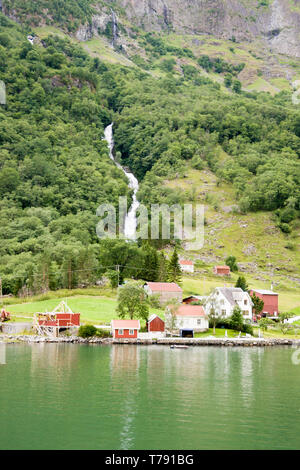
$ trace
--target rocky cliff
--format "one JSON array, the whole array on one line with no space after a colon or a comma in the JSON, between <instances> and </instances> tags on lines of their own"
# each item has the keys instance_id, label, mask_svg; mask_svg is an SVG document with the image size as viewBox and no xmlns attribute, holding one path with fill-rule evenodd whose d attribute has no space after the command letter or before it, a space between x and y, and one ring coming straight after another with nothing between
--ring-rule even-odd
<instances>
[{"instance_id":1,"label":"rocky cliff","mask_svg":"<svg viewBox=\"0 0 300 470\"><path fill-rule=\"evenodd\" d=\"M131 22L148 30L173 30L184 33L204 33L227 39L234 38L239 41L254 41L258 36L264 38L269 46L276 52L294 56L300 58L300 0L172 0L118 0L117 2L125 11Z\"/></svg>"},{"instance_id":2,"label":"rocky cliff","mask_svg":"<svg viewBox=\"0 0 300 470\"><path fill-rule=\"evenodd\" d=\"M203 33L219 38L250 42L254 41L258 38L264 40L266 48L275 52L295 57L300 57L300 0L113 0L97 1L89 0L84 5L77 1L72 8L72 0L65 0L65 6L69 6L68 13L70 21L79 23L75 36L80 40L85 41L105 30L108 25L113 25L116 34L115 21L123 25L125 29L132 27L140 27L148 31L174 31L180 33L199 34ZM53 10L53 3L47 0L34 1L36 7L31 10L18 0L1 0L4 13L13 19L26 22L34 25L52 22L55 23L56 14Z\"/></svg>"}]
</instances>

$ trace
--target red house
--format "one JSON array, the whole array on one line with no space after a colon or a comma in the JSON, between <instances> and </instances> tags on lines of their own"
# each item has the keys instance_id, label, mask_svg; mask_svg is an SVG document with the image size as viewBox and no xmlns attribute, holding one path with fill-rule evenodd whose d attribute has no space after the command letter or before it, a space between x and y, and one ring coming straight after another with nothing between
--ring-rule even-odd
<instances>
[{"instance_id":1,"label":"red house","mask_svg":"<svg viewBox=\"0 0 300 470\"><path fill-rule=\"evenodd\" d=\"M148 332L164 332L165 330L165 323L160 317L155 314L154 314L150 316L147 322L147 328Z\"/></svg>"},{"instance_id":2,"label":"red house","mask_svg":"<svg viewBox=\"0 0 300 470\"><path fill-rule=\"evenodd\" d=\"M273 316L277 317L278 315L278 301L279 297L278 293L276 293L270 290L266 290L254 289L255 290L251 290L250 294L253 295L254 292L257 297L258 297L263 300L264 304L264 307L262 312L262 316L269 316L273 317Z\"/></svg>"},{"instance_id":3,"label":"red house","mask_svg":"<svg viewBox=\"0 0 300 470\"><path fill-rule=\"evenodd\" d=\"M114 340L115 339L119 339L123 338L128 339L135 339L138 337L138 333L140 329L140 324L139 320L112 320L111 323L111 327Z\"/></svg>"},{"instance_id":4,"label":"red house","mask_svg":"<svg viewBox=\"0 0 300 470\"><path fill-rule=\"evenodd\" d=\"M230 267L228 266L215 266L213 270L214 274L218 275L222 275L222 276L226 275L230 275Z\"/></svg>"}]
</instances>

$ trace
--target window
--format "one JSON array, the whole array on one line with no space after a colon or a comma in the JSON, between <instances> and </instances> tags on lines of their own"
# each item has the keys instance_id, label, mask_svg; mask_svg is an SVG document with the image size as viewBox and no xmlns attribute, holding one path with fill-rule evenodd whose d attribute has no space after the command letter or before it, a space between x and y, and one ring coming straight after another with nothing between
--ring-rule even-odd
<instances>
[{"instance_id":1,"label":"window","mask_svg":"<svg viewBox=\"0 0 300 470\"><path fill-rule=\"evenodd\" d=\"M130 329L132 330L129 330L129 335L133 336L134 334L134 330Z\"/></svg>"},{"instance_id":2,"label":"window","mask_svg":"<svg viewBox=\"0 0 300 470\"><path fill-rule=\"evenodd\" d=\"M222 299L220 303L222 304L220 305L224 305L224 299Z\"/></svg>"},{"instance_id":3,"label":"window","mask_svg":"<svg viewBox=\"0 0 300 470\"><path fill-rule=\"evenodd\" d=\"M226 310L222 310L222 315L225 316L226 316Z\"/></svg>"},{"instance_id":4,"label":"window","mask_svg":"<svg viewBox=\"0 0 300 470\"><path fill-rule=\"evenodd\" d=\"M249 314L248 310L244 310L243 312L243 316L247 316Z\"/></svg>"},{"instance_id":5,"label":"window","mask_svg":"<svg viewBox=\"0 0 300 470\"><path fill-rule=\"evenodd\" d=\"M197 325L201 325L201 319L197 319Z\"/></svg>"},{"instance_id":6,"label":"window","mask_svg":"<svg viewBox=\"0 0 300 470\"><path fill-rule=\"evenodd\" d=\"M124 333L123 329L119 329L118 332L119 335L123 335Z\"/></svg>"},{"instance_id":7,"label":"window","mask_svg":"<svg viewBox=\"0 0 300 470\"><path fill-rule=\"evenodd\" d=\"M246 299L244 301L244 305L248 305L246 304L248 303Z\"/></svg>"}]
</instances>

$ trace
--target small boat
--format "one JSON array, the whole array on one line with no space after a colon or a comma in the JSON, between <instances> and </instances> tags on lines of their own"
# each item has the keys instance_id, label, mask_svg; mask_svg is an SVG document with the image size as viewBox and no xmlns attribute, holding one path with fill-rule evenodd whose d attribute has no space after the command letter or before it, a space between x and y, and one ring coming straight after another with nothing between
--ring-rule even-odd
<instances>
[{"instance_id":1,"label":"small boat","mask_svg":"<svg viewBox=\"0 0 300 470\"><path fill-rule=\"evenodd\" d=\"M186 345L171 345L170 348L173 349L187 349L190 347Z\"/></svg>"}]
</instances>

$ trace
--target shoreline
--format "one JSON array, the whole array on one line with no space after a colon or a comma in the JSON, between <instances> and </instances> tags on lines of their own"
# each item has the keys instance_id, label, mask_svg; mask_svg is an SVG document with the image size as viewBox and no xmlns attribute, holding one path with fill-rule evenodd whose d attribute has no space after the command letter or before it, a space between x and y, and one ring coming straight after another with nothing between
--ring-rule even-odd
<instances>
[{"instance_id":1,"label":"shoreline","mask_svg":"<svg viewBox=\"0 0 300 470\"><path fill-rule=\"evenodd\" d=\"M87 338L81 338L76 336L64 337L46 337L34 335L16 335L0 334L0 344L33 344L44 343L51 344L55 343L74 344L84 344L113 345L117 344L136 345L162 345L169 346L173 345L198 346L241 347L264 347L289 346L300 347L300 340L276 338L247 338L243 339L239 338L174 338L148 339L124 339L102 338L95 337Z\"/></svg>"}]
</instances>

